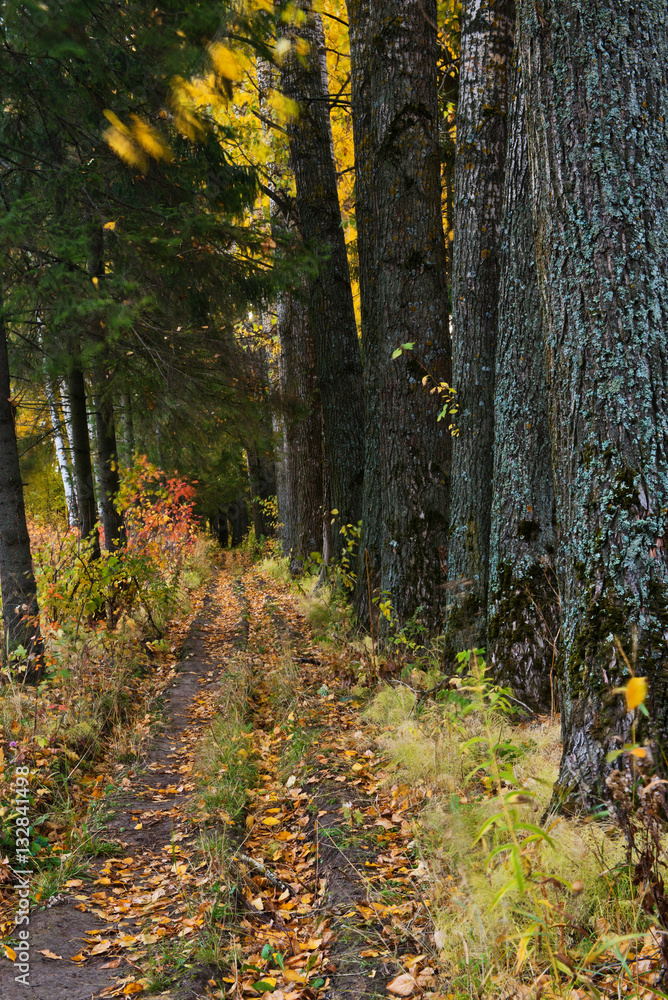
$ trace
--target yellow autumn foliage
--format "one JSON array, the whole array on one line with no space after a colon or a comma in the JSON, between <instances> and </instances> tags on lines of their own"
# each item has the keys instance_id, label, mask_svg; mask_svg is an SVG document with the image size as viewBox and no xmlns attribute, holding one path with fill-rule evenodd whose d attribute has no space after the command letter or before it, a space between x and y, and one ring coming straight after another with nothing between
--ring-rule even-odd
<instances>
[{"instance_id":1,"label":"yellow autumn foliage","mask_svg":"<svg viewBox=\"0 0 668 1000\"><path fill-rule=\"evenodd\" d=\"M236 81L241 79L244 70L243 61L240 55L221 43L213 42L208 47L208 52L215 69L220 76L230 81Z\"/></svg>"},{"instance_id":2,"label":"yellow autumn foliage","mask_svg":"<svg viewBox=\"0 0 668 1000\"><path fill-rule=\"evenodd\" d=\"M643 704L648 694L648 685L646 677L631 677L624 690L628 710L631 711Z\"/></svg>"}]
</instances>

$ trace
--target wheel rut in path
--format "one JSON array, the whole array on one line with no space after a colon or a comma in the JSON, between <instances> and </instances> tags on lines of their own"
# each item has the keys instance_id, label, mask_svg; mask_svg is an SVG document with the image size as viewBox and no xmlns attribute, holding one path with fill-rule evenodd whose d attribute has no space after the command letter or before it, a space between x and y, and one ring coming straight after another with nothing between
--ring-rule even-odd
<instances>
[{"instance_id":1,"label":"wheel rut in path","mask_svg":"<svg viewBox=\"0 0 668 1000\"><path fill-rule=\"evenodd\" d=\"M427 791L393 785L373 727L368 724L343 680L350 675L345 653L325 652L315 647L295 596L273 580L254 571L243 577L249 601L249 654L264 657L263 669L258 673L254 700L252 745L257 756L259 778L248 809L244 855L270 869L274 882L268 881L256 867L242 866L244 911L239 942L243 957L235 976L227 979L230 997L252 996L255 983L273 1000L300 1000L317 996L329 1000L358 1000L385 995L388 984L415 966L414 994L421 995L434 982L426 956L433 953L430 916L421 894L423 868L413 860L413 818Z\"/></svg>"}]
</instances>

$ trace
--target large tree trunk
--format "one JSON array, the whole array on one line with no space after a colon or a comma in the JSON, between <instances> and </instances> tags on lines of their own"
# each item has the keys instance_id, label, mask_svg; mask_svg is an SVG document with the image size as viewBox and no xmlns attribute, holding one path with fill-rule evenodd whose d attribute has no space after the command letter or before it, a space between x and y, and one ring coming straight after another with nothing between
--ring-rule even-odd
<instances>
[{"instance_id":1,"label":"large tree trunk","mask_svg":"<svg viewBox=\"0 0 668 1000\"><path fill-rule=\"evenodd\" d=\"M438 423L439 398L422 383L427 371L437 382L450 380L450 344L447 330L446 263L441 209L439 129L436 82L437 37L435 0L371 0L369 29L374 56L370 81L371 123L371 151L373 167L373 323L377 324L381 479L383 535L381 589L389 594L400 622L416 614L429 628L440 625L443 598L442 571L447 543L447 515L450 444L446 421ZM393 351L404 342L414 343L414 349L393 360Z\"/></svg>"},{"instance_id":2,"label":"large tree trunk","mask_svg":"<svg viewBox=\"0 0 668 1000\"><path fill-rule=\"evenodd\" d=\"M333 508L337 510L337 525L358 522L361 517L364 455L363 379L347 256L342 225L332 150L331 128L320 55L323 46L322 25L307 0L299 0L298 7L304 11L305 20L294 29L279 18L279 32L288 37L298 35L309 43L309 53L300 57L294 50L284 62L281 77L284 94L299 104L299 115L289 126L290 157L295 176L297 205L303 237L320 256L317 274L310 281L309 314L316 355L319 387L331 484ZM336 531L334 536L335 554L340 553L342 536Z\"/></svg>"},{"instance_id":3,"label":"large tree trunk","mask_svg":"<svg viewBox=\"0 0 668 1000\"><path fill-rule=\"evenodd\" d=\"M27 654L12 661L29 683L36 683L42 671L42 645L39 628L37 592L27 526L12 404L6 326L0 312L0 588L2 599L3 631L2 662L7 663L9 656L21 647Z\"/></svg>"},{"instance_id":4,"label":"large tree trunk","mask_svg":"<svg viewBox=\"0 0 668 1000\"><path fill-rule=\"evenodd\" d=\"M104 395L102 391L95 400L97 440L97 449L100 491L100 504L104 534L104 548L112 552L125 542L125 532L123 519L115 505L115 500L120 488L114 409L110 398Z\"/></svg>"},{"instance_id":5,"label":"large tree trunk","mask_svg":"<svg viewBox=\"0 0 668 1000\"><path fill-rule=\"evenodd\" d=\"M534 192L538 278L543 300L550 418L560 550L559 574L562 592L562 721L564 749L557 789L566 802L591 802L606 794L604 775L612 766L605 757L630 739L634 716L614 689L628 674L617 640L638 673L649 676L651 729L665 746L667 735L668 547L668 187L665 169L668 158L668 11L663 0L630 4L623 0L544 0L539 11L533 0L520 0L521 47Z\"/></svg>"},{"instance_id":6,"label":"large tree trunk","mask_svg":"<svg viewBox=\"0 0 668 1000\"><path fill-rule=\"evenodd\" d=\"M292 532L290 558L290 568L293 573L299 572L312 553L322 551L323 477L322 419L315 363L315 350L306 309L297 292L290 291L284 297L279 326L279 333L284 363L285 378L283 392L288 454L288 490L291 506Z\"/></svg>"},{"instance_id":7,"label":"large tree trunk","mask_svg":"<svg viewBox=\"0 0 668 1000\"><path fill-rule=\"evenodd\" d=\"M87 414L85 382L82 369L75 363L69 372L67 389L72 433L72 452L77 492L77 497L81 535L82 539L91 538L93 545L93 557L99 556L99 541L97 527L97 515Z\"/></svg>"},{"instance_id":8,"label":"large tree trunk","mask_svg":"<svg viewBox=\"0 0 668 1000\"><path fill-rule=\"evenodd\" d=\"M499 270L498 244L501 220L508 97L508 80L514 33L514 0L500 0L492 6L484 0L464 0L462 11L461 62L457 123L457 145L455 169L453 270L452 277L453 376L457 397L459 434L453 445L450 521L452 527L448 555L449 611L448 620L449 652L484 644L494 443L493 401Z\"/></svg>"},{"instance_id":9,"label":"large tree trunk","mask_svg":"<svg viewBox=\"0 0 668 1000\"><path fill-rule=\"evenodd\" d=\"M371 90L372 68L372 48L370 30L370 0L347 0L350 41L352 114L355 169L355 214L356 218L365 414L365 448L362 511L362 528L358 558L355 609L359 621L366 625L369 621L369 591L376 594L380 586L381 557L383 535L381 470L380 466L381 420L380 414L381 386L378 337L379 331L374 315L375 289L375 255L373 237L373 185L374 171L371 129L372 95Z\"/></svg>"},{"instance_id":10,"label":"large tree trunk","mask_svg":"<svg viewBox=\"0 0 668 1000\"><path fill-rule=\"evenodd\" d=\"M512 73L503 215L503 231L500 246L500 275L494 405L494 466L491 523L487 653L497 681L509 685L522 702L538 712L551 710L555 703L555 657L559 618L557 583L554 572L555 538L554 491L547 409L547 393L540 296L536 274L533 219L522 77L515 59Z\"/></svg>"}]
</instances>

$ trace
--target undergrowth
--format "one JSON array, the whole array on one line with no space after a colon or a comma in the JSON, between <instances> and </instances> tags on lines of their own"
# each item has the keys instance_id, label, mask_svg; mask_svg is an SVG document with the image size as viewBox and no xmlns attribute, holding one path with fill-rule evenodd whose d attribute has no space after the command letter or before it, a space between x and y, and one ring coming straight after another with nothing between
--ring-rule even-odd
<instances>
[{"instance_id":1,"label":"undergrowth","mask_svg":"<svg viewBox=\"0 0 668 1000\"><path fill-rule=\"evenodd\" d=\"M12 786L17 768L29 767L30 854L37 894L45 898L76 871L84 859L99 850L94 832L96 807L108 791L107 771L113 762L131 762L139 755L157 711L157 697L170 679L180 643L179 624L190 614L192 597L211 575L211 543L198 533L193 515L193 490L185 481L168 477L141 457L125 476L118 504L124 515L128 539L126 547L93 558L91 544L81 541L76 532L32 524L31 531L45 651L43 676L37 687L27 687L10 665L4 668L0 685L0 903L3 876L14 862L16 799Z\"/></svg>"},{"instance_id":2,"label":"undergrowth","mask_svg":"<svg viewBox=\"0 0 668 1000\"><path fill-rule=\"evenodd\" d=\"M381 741L405 781L428 784L434 792L421 817L416 841L428 870L436 949L453 997L556 995L601 995L604 979L626 977L625 988L650 966L636 957L657 956L661 922L655 906L647 904L646 887L618 822L612 814L596 821L584 816L567 818L549 812L561 751L559 726L555 720L519 722L504 692L488 678L484 662L474 653L461 655L460 671L436 702L422 699L420 691L396 685L381 687L368 709L368 716L382 728ZM627 809L635 815L637 828L648 829L631 809L626 788ZM652 984L657 984L662 973L653 971Z\"/></svg>"}]
</instances>

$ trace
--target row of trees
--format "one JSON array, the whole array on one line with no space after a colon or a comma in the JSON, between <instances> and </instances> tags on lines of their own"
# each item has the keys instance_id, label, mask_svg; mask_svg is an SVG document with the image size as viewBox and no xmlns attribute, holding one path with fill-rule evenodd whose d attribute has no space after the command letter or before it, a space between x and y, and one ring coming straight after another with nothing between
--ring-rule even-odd
<instances>
[{"instance_id":1,"label":"row of trees","mask_svg":"<svg viewBox=\"0 0 668 1000\"><path fill-rule=\"evenodd\" d=\"M309 42L306 55L294 51L282 68L283 86L301 110L287 131L302 236L327 249L326 259L309 285L309 322L314 345L311 385L319 389L331 505L343 523L362 521L357 609L364 620L366 593L389 596L400 623L416 617L432 631L445 629L448 656L464 647L485 646L499 678L511 683L521 701L538 710L554 705L558 686L563 721L564 753L559 784L562 795L589 798L600 792L608 754L629 740L633 718L610 692L631 667L649 676L655 732L665 735L664 656L667 623L665 533L667 473L665 342L666 252L665 7L651 0L631 7L620 2L541 4L467 0L462 7L454 177L439 102L439 11L436 2L349 1L351 104L354 139L362 362L359 366L326 116L318 17L306 2L292 34ZM451 198L454 244L449 275L443 232L441 166ZM446 383L456 390L455 438L450 440L436 387ZM364 384L365 424L359 411L360 382Z\"/></svg>"},{"instance_id":2,"label":"row of trees","mask_svg":"<svg viewBox=\"0 0 668 1000\"><path fill-rule=\"evenodd\" d=\"M668 511L665 426L665 51L668 38L665 9L655 0L630 7L618 0L593 3L466 0L462 7L435 0L349 0L317 11L306 1L213 11L196 5L184 12L96 6L73 21L69 3L53 14L21 4L2 25L10 66L3 81L3 312L18 363L67 381L72 423L86 380L101 401L98 448L114 453L111 408L129 396L165 413L170 434L194 420L204 441L245 440L253 498L273 493L272 445L283 543L296 571L314 550L336 559L343 547L342 526L361 524L355 606L367 624L381 598L389 599L399 625L415 620L430 632L445 632L447 658L461 648L484 646L496 672L526 705L539 710L553 706L558 688L564 728L561 792L597 795L609 751L628 739L633 719L607 692L622 680L628 662L650 677L654 726L664 734L663 656L666 634L664 520ZM353 151L355 240L346 242L353 211L340 212L343 174L331 121L349 101ZM255 161L231 98L235 85L263 130L264 159ZM333 88L327 72L349 42L348 72ZM0 540L18 508L18 493L0 513ZM211 40L205 62L191 69L201 35ZM85 517L85 471L77 472L80 518ZM111 125L100 142L101 113ZM2 425L12 435L11 406Z\"/></svg>"}]
</instances>

